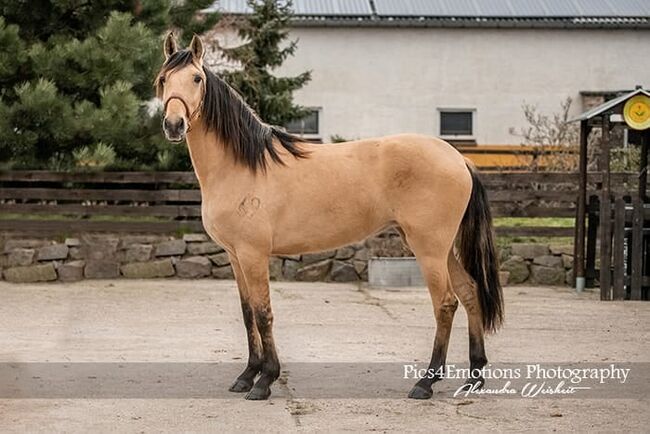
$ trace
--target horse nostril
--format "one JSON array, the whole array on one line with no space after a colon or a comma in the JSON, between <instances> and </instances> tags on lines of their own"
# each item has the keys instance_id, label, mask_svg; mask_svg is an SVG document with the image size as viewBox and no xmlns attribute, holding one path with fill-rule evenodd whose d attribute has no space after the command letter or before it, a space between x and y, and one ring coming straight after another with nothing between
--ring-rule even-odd
<instances>
[{"instance_id":1,"label":"horse nostril","mask_svg":"<svg viewBox=\"0 0 650 434\"><path fill-rule=\"evenodd\" d=\"M163 126L165 130L176 135L183 133L185 128L185 122L183 118L179 118L179 119L175 121L171 121L166 118L163 121Z\"/></svg>"}]
</instances>

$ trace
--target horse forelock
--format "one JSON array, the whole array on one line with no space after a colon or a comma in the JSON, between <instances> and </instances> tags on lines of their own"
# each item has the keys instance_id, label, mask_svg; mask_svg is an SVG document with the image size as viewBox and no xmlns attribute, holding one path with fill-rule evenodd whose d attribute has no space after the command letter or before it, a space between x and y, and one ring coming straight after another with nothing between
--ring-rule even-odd
<instances>
[{"instance_id":1,"label":"horse forelock","mask_svg":"<svg viewBox=\"0 0 650 434\"><path fill-rule=\"evenodd\" d=\"M284 164L274 145L274 138L286 150L295 157L299 158L307 156L298 144L303 140L263 122L238 93L222 79L203 66L203 71L206 77L205 90L201 112L205 128L209 131L214 131L220 141L224 142L232 151L236 160L254 171L260 170L265 171L267 167L267 153L273 162ZM190 50L180 50L169 57L163 66L155 81L155 85L158 96L162 95L162 86L161 79L167 72L183 68L194 62Z\"/></svg>"},{"instance_id":2,"label":"horse forelock","mask_svg":"<svg viewBox=\"0 0 650 434\"><path fill-rule=\"evenodd\" d=\"M162 66L160 71L153 82L157 97L161 97L163 89L162 78L169 72L184 68L186 66L192 63L192 57L189 50L182 50L176 52L169 57Z\"/></svg>"}]
</instances>

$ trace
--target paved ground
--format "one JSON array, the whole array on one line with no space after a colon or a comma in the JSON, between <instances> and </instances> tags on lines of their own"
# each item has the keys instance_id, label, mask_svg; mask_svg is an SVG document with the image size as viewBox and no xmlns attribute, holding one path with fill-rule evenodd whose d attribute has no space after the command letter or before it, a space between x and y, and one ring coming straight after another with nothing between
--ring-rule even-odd
<instances>
[{"instance_id":1,"label":"paved ground","mask_svg":"<svg viewBox=\"0 0 650 434\"><path fill-rule=\"evenodd\" d=\"M428 293L422 288L391 290L369 290L346 284L273 283L272 287L276 322L275 334L280 357L286 369L269 402L249 402L223 391L231 377L196 385L197 389L216 390L211 398L190 398L195 376L173 380L161 391L147 392L145 385L154 370L169 366L194 369L207 366L203 362L223 362L224 369L236 371L246 356L244 331L234 282L220 281L128 281L122 280L21 286L0 282L0 362L63 362L79 367L75 362L110 362L107 369L142 366L146 373L130 382L146 390L128 399L108 393L89 399L66 395L66 383L54 387L61 395L50 399L0 399L0 431L132 432L225 431L393 431L402 432L459 430L464 431L620 431L647 432L650 421L647 396L622 399L536 398L532 399L486 396L453 399L453 391L463 382L448 379L436 385L434 398L425 402L403 399L413 381L399 382L355 375L343 379L334 372L339 362L353 362L346 372L391 369L397 362L418 361L425 366L434 330ZM510 287L506 288L507 323L500 333L487 339L488 355L492 362L596 362L650 362L649 336L650 302L598 302L594 293L577 296L564 289ZM454 324L448 362L463 363L467 358L466 318L461 308ZM320 390L329 390L332 396L319 398ZM31 381L42 381L40 374L32 376ZM139 366L128 362L150 362ZM88 363L91 370L99 364Z\"/></svg>"}]
</instances>

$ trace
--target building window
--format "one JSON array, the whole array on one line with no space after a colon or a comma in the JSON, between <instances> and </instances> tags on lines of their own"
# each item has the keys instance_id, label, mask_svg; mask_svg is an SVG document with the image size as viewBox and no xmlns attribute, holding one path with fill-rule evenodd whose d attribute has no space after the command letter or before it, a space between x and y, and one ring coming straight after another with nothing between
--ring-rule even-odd
<instances>
[{"instance_id":1,"label":"building window","mask_svg":"<svg viewBox=\"0 0 650 434\"><path fill-rule=\"evenodd\" d=\"M469 110L440 110L440 136L473 136L473 111Z\"/></svg>"},{"instance_id":2,"label":"building window","mask_svg":"<svg viewBox=\"0 0 650 434\"><path fill-rule=\"evenodd\" d=\"M319 111L316 109L312 109L308 115L301 119L292 121L287 124L286 128L289 133L303 135L319 135Z\"/></svg>"}]
</instances>

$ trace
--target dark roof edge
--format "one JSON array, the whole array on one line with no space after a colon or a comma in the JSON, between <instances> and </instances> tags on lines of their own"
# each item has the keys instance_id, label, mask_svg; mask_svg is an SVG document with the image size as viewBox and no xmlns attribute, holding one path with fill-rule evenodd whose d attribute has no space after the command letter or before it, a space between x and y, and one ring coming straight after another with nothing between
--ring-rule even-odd
<instances>
[{"instance_id":1,"label":"dark roof edge","mask_svg":"<svg viewBox=\"0 0 650 434\"><path fill-rule=\"evenodd\" d=\"M292 27L359 27L430 28L497 28L538 29L542 28L555 29L608 29L646 30L650 29L650 17L527 17L513 18L505 17L501 18L473 17L395 17L363 16L310 16L302 15L292 17L291 23ZM235 17L242 17L247 14L226 14Z\"/></svg>"},{"instance_id":2,"label":"dark roof edge","mask_svg":"<svg viewBox=\"0 0 650 434\"><path fill-rule=\"evenodd\" d=\"M646 90L641 87L637 87L636 89L628 93L619 96L611 100L607 101L602 104L591 109L583 113L578 116L567 121L567 122L586 121L591 119L610 110L618 105L634 96L641 94L645 95L650 97L650 93Z\"/></svg>"},{"instance_id":3,"label":"dark roof edge","mask_svg":"<svg viewBox=\"0 0 650 434\"><path fill-rule=\"evenodd\" d=\"M545 17L535 18L497 18L435 17L409 18L393 17L389 18L379 17L335 17L300 16L292 18L292 26L297 27L386 27L439 28L443 27L450 28L540 28L603 29L650 29L650 18L621 18L617 17L607 18L600 17L586 18L549 18Z\"/></svg>"}]
</instances>

